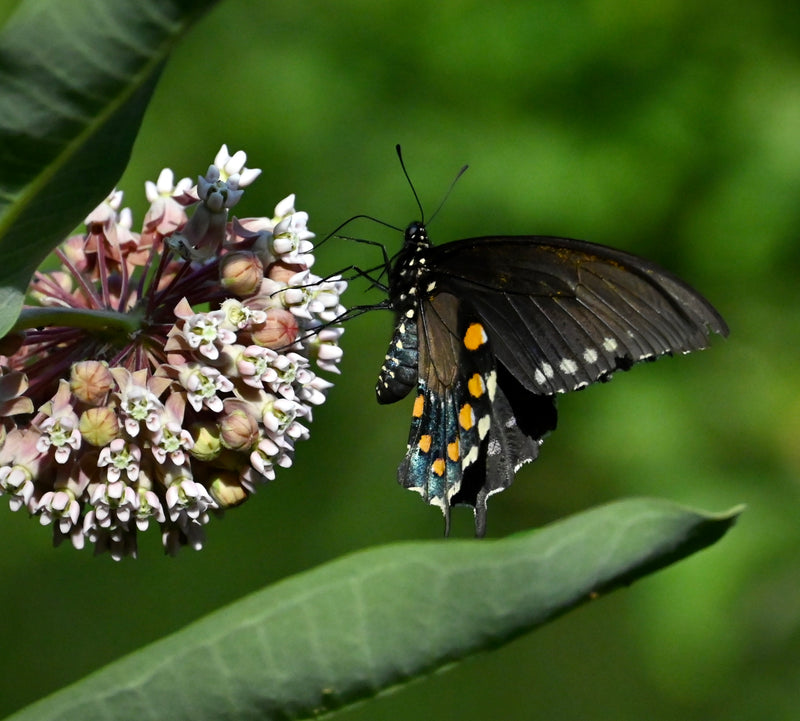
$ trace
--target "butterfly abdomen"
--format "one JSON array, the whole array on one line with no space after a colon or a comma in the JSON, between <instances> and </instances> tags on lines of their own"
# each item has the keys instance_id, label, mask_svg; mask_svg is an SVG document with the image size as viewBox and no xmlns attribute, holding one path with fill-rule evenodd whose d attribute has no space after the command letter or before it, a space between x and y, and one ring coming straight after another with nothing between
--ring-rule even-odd
<instances>
[{"instance_id":1,"label":"butterfly abdomen","mask_svg":"<svg viewBox=\"0 0 800 721\"><path fill-rule=\"evenodd\" d=\"M405 397L417 383L418 375L418 337L417 324L414 310L411 308L399 318L376 384L376 394L378 402L382 404L392 403Z\"/></svg>"},{"instance_id":2,"label":"butterfly abdomen","mask_svg":"<svg viewBox=\"0 0 800 721\"><path fill-rule=\"evenodd\" d=\"M382 404L392 403L405 397L418 381L418 314L419 296L424 290L423 284L426 275L425 252L430 245L423 223L413 223L406 229L404 244L394 263L389 279L389 299L391 309L395 311L396 320L394 333L376 384L377 401Z\"/></svg>"}]
</instances>

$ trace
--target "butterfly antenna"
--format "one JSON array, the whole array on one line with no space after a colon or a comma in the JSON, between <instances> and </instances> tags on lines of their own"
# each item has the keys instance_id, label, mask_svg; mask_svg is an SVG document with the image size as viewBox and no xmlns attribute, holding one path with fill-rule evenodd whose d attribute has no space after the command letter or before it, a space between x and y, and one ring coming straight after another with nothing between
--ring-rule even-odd
<instances>
[{"instance_id":1,"label":"butterfly antenna","mask_svg":"<svg viewBox=\"0 0 800 721\"><path fill-rule=\"evenodd\" d=\"M469 166L465 164L459 171L451 183L442 200L430 218L428 223L432 222L444 205L459 179L467 170Z\"/></svg>"},{"instance_id":2,"label":"butterfly antenna","mask_svg":"<svg viewBox=\"0 0 800 721\"><path fill-rule=\"evenodd\" d=\"M424 225L424 211L420 200L416 190L412 182L404 162L400 144L396 144L396 151L404 174L411 189L418 206L420 213L420 220Z\"/></svg>"},{"instance_id":3,"label":"butterfly antenna","mask_svg":"<svg viewBox=\"0 0 800 721\"><path fill-rule=\"evenodd\" d=\"M317 249L333 237L337 235L341 230L354 221L360 219L366 219L384 226L396 231L402 232L402 229L389 223L369 215L364 214L360 214L351 217L342 223L329 233L320 241L314 245L314 249ZM344 236L339 236L344 238L361 242L358 238L348 238Z\"/></svg>"}]
</instances>

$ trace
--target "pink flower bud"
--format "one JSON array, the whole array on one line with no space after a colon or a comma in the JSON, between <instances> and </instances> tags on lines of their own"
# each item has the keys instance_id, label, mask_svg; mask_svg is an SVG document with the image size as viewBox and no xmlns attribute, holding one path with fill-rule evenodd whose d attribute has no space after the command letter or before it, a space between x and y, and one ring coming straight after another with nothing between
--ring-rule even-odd
<instances>
[{"instance_id":1,"label":"pink flower bud","mask_svg":"<svg viewBox=\"0 0 800 721\"><path fill-rule=\"evenodd\" d=\"M71 367L70 384L70 390L77 400L97 407L105 402L108 394L114 387L114 380L107 364L99 361L90 360L76 363Z\"/></svg>"},{"instance_id":2,"label":"pink flower bud","mask_svg":"<svg viewBox=\"0 0 800 721\"><path fill-rule=\"evenodd\" d=\"M297 338L299 331L296 317L289 311L281 309L266 310L266 320L254 328L252 332L252 339L255 344L263 347L275 349L284 348L294 343Z\"/></svg>"},{"instance_id":3,"label":"pink flower bud","mask_svg":"<svg viewBox=\"0 0 800 721\"><path fill-rule=\"evenodd\" d=\"M233 409L222 417L219 422L220 438L224 447L234 450L249 450L255 443L259 436L259 429L257 420L245 410L243 403Z\"/></svg>"},{"instance_id":4,"label":"pink flower bud","mask_svg":"<svg viewBox=\"0 0 800 721\"><path fill-rule=\"evenodd\" d=\"M264 267L262 262L252 251L238 251L227 254L220 260L220 269L221 283L225 288L238 297L243 298L253 295L259 289L264 273Z\"/></svg>"},{"instance_id":5,"label":"pink flower bud","mask_svg":"<svg viewBox=\"0 0 800 721\"><path fill-rule=\"evenodd\" d=\"M289 264L282 261L276 261L269 266L266 273L267 277L275 281L289 285L293 276L307 269L305 266L297 264Z\"/></svg>"}]
</instances>

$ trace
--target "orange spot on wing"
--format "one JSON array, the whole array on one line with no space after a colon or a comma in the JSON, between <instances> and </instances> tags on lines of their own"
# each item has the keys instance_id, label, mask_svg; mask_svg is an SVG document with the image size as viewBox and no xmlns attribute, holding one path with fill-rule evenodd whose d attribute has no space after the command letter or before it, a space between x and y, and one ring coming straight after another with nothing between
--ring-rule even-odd
<instances>
[{"instance_id":1,"label":"orange spot on wing","mask_svg":"<svg viewBox=\"0 0 800 721\"><path fill-rule=\"evenodd\" d=\"M424 409L424 396L420 393L416 398L413 406L412 415L414 418L418 418L422 417Z\"/></svg>"},{"instance_id":2,"label":"orange spot on wing","mask_svg":"<svg viewBox=\"0 0 800 721\"><path fill-rule=\"evenodd\" d=\"M480 374L476 373L468 380L468 390L473 397L478 398L483 395L485 389L485 385Z\"/></svg>"},{"instance_id":3,"label":"orange spot on wing","mask_svg":"<svg viewBox=\"0 0 800 721\"><path fill-rule=\"evenodd\" d=\"M464 344L467 349L472 351L476 350L488 340L483 326L479 323L472 323L468 327L463 340Z\"/></svg>"},{"instance_id":4,"label":"orange spot on wing","mask_svg":"<svg viewBox=\"0 0 800 721\"><path fill-rule=\"evenodd\" d=\"M470 404L464 404L460 410L459 415L459 423L463 429L470 430L474 424L474 415L472 407Z\"/></svg>"},{"instance_id":5,"label":"orange spot on wing","mask_svg":"<svg viewBox=\"0 0 800 721\"><path fill-rule=\"evenodd\" d=\"M423 453L428 453L430 449L432 441L431 435L422 435L419 440L418 445L420 449Z\"/></svg>"},{"instance_id":6,"label":"orange spot on wing","mask_svg":"<svg viewBox=\"0 0 800 721\"><path fill-rule=\"evenodd\" d=\"M458 440L448 444L447 449L448 456L452 462L458 461L460 456L459 444Z\"/></svg>"},{"instance_id":7,"label":"orange spot on wing","mask_svg":"<svg viewBox=\"0 0 800 721\"><path fill-rule=\"evenodd\" d=\"M437 458L433 463L431 467L434 473L439 476L443 475L445 471L445 461L441 458Z\"/></svg>"}]
</instances>

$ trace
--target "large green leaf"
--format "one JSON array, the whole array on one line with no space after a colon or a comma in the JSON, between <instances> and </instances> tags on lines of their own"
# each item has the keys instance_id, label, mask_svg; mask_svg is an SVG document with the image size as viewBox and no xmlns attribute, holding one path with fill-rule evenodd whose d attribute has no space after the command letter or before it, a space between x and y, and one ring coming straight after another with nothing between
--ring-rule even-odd
<instances>
[{"instance_id":1,"label":"large green leaf","mask_svg":"<svg viewBox=\"0 0 800 721\"><path fill-rule=\"evenodd\" d=\"M166 56L179 37L214 0L26 0L0 31L0 337L8 331L19 313L29 277L47 253L109 193L125 167L145 109Z\"/></svg>"},{"instance_id":2,"label":"large green leaf","mask_svg":"<svg viewBox=\"0 0 800 721\"><path fill-rule=\"evenodd\" d=\"M590 599L665 566L718 540L734 522L738 509L719 515L702 514L660 500L627 500L592 510L537 530L498 541L434 541L397 544L357 553L284 581L233 604L43 700L11 717L16 721L106 721L148 718L201 721L308 718L379 693L481 650L492 648L532 629Z\"/></svg>"}]
</instances>

